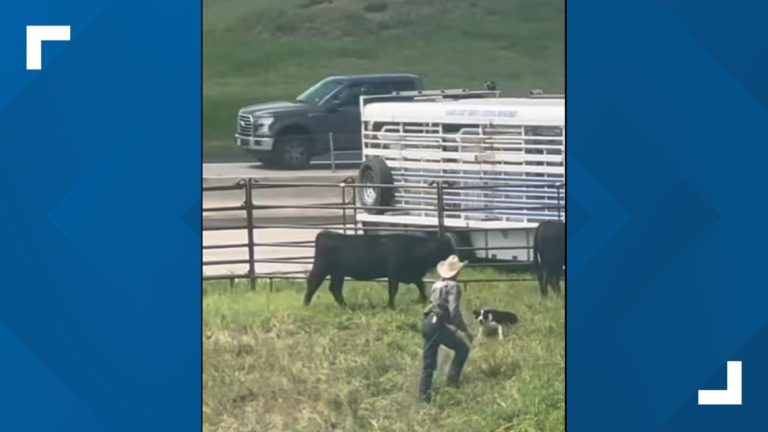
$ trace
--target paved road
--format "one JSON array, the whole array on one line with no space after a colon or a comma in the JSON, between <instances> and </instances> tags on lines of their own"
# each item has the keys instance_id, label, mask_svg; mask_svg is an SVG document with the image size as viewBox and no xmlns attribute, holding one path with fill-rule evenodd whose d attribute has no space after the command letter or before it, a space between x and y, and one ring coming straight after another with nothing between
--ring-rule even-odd
<instances>
[{"instance_id":1,"label":"paved road","mask_svg":"<svg viewBox=\"0 0 768 432\"><path fill-rule=\"evenodd\" d=\"M269 169L258 163L203 163L203 178L204 182L220 179L250 177L260 179L266 179L273 180L298 178L305 179L312 179L321 178L325 179L341 177L356 174L359 165L358 163L338 164L334 173L329 166L312 166L311 169L301 170L291 170Z\"/></svg>"},{"instance_id":2,"label":"paved road","mask_svg":"<svg viewBox=\"0 0 768 432\"><path fill-rule=\"evenodd\" d=\"M230 185L245 177L254 178L263 183L326 183L328 187L301 187L257 189L253 192L254 205L286 205L339 204L342 199L338 184L347 177L356 174L356 169L348 169L332 172L327 169L316 169L301 171L268 170L253 164L203 164L203 187ZM269 225L342 224L345 216L341 210L321 209L276 208L254 211L254 224L259 228L254 230L254 243L297 242L310 242L320 229L284 229L262 228ZM241 206L245 199L244 190L229 191L211 191L203 193L203 246L247 243L247 235L245 211L205 211L216 208ZM305 271L309 268L313 251L308 243L289 247L258 246L253 249L257 260L267 260L284 257L296 259L296 264L265 262L256 263L257 273L295 271ZM230 249L204 249L203 262L248 259L247 248L242 247ZM247 272L248 264L227 264L218 265L204 265L203 271L204 275L242 274ZM347 222L352 223L352 214L346 214Z\"/></svg>"},{"instance_id":3,"label":"paved road","mask_svg":"<svg viewBox=\"0 0 768 432\"><path fill-rule=\"evenodd\" d=\"M328 155L319 156L311 163L311 168L307 170L297 171L274 169L267 169L258 162L220 163L203 163L203 178L235 177L251 177L255 176L278 177L290 177L298 174L302 176L307 175L326 173L330 173L333 167L339 172L344 171L356 172L359 167L362 156L361 152L358 151L354 152L345 152L336 156L336 162L334 167L331 163Z\"/></svg>"},{"instance_id":4,"label":"paved road","mask_svg":"<svg viewBox=\"0 0 768 432\"><path fill-rule=\"evenodd\" d=\"M211 155L204 155L204 162L228 164L231 163L249 163L255 165L260 164L254 155L240 149L232 148L227 151L223 154ZM356 150L354 151L337 151L334 158L336 162L357 162L362 160L362 150ZM330 166L331 162L330 154L316 156L311 163L315 166L322 167L325 165Z\"/></svg>"}]
</instances>

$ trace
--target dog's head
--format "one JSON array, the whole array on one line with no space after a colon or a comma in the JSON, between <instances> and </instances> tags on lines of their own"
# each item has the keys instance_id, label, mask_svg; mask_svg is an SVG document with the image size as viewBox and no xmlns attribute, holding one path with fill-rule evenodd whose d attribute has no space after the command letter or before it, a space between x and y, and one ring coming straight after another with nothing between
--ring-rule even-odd
<instances>
[{"instance_id":1,"label":"dog's head","mask_svg":"<svg viewBox=\"0 0 768 432\"><path fill-rule=\"evenodd\" d=\"M477 309L472 312L475 319L481 325L487 322L491 321L491 315L488 309Z\"/></svg>"}]
</instances>

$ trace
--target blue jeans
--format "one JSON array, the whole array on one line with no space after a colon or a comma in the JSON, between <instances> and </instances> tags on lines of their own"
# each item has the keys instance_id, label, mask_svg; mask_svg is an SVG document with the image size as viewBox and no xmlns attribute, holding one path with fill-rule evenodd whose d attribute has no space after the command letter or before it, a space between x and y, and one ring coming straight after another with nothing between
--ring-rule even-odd
<instances>
[{"instance_id":1,"label":"blue jeans","mask_svg":"<svg viewBox=\"0 0 768 432\"><path fill-rule=\"evenodd\" d=\"M419 391L419 397L422 402L431 402L431 389L434 372L437 366L437 360L439 347L443 345L450 349L455 353L448 372L447 383L457 387L462 370L469 354L469 345L454 332L445 325L439 321L435 322L434 315L430 314L426 316L423 324L422 333L424 339L423 362Z\"/></svg>"}]
</instances>

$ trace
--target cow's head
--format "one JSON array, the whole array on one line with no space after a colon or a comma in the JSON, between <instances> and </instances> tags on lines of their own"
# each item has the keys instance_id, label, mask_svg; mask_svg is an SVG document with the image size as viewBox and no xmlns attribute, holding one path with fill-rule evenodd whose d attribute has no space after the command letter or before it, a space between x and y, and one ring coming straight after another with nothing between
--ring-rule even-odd
<instances>
[{"instance_id":1,"label":"cow's head","mask_svg":"<svg viewBox=\"0 0 768 432\"><path fill-rule=\"evenodd\" d=\"M441 234L436 240L433 257L436 263L445 259L452 255L457 253L456 247L457 247L456 243L450 235L446 234Z\"/></svg>"}]
</instances>

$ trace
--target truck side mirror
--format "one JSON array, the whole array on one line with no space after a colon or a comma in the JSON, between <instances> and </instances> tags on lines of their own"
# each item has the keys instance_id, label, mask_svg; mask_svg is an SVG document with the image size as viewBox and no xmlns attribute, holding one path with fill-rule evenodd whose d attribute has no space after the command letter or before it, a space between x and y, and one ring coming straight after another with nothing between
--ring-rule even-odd
<instances>
[{"instance_id":1,"label":"truck side mirror","mask_svg":"<svg viewBox=\"0 0 768 432\"><path fill-rule=\"evenodd\" d=\"M336 98L329 100L325 107L328 112L333 112L338 111L341 105L341 100Z\"/></svg>"}]
</instances>

